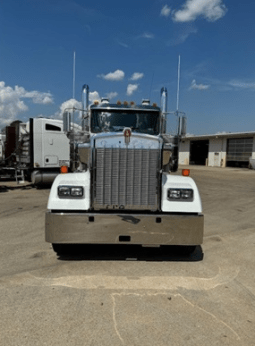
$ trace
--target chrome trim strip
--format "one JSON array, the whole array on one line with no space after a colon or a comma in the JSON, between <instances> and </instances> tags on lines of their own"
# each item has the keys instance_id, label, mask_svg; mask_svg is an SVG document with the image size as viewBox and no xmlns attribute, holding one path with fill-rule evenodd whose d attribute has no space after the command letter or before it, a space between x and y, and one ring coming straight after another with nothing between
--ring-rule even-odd
<instances>
[{"instance_id":1,"label":"chrome trim strip","mask_svg":"<svg viewBox=\"0 0 255 346\"><path fill-rule=\"evenodd\" d=\"M47 210L45 224L45 237L47 242L54 243L115 244L129 244L152 245L198 245L203 243L204 217L202 214L198 215L190 214L135 214L113 213L109 214L91 213L67 213L65 212L53 213ZM131 241L120 241L122 236L128 237Z\"/></svg>"}]
</instances>

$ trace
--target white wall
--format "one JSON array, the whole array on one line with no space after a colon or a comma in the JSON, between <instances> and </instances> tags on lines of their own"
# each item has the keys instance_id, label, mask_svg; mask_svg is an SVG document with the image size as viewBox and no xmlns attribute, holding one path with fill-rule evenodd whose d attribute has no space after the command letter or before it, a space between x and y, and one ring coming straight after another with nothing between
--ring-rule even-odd
<instances>
[{"instance_id":1,"label":"white wall","mask_svg":"<svg viewBox=\"0 0 255 346\"><path fill-rule=\"evenodd\" d=\"M253 138L253 146L252 159L255 159L255 135Z\"/></svg>"},{"instance_id":2,"label":"white wall","mask_svg":"<svg viewBox=\"0 0 255 346\"><path fill-rule=\"evenodd\" d=\"M189 165L190 149L190 140L181 140L179 148L179 164L182 165Z\"/></svg>"},{"instance_id":3,"label":"white wall","mask_svg":"<svg viewBox=\"0 0 255 346\"><path fill-rule=\"evenodd\" d=\"M209 145L208 162L208 166L221 167L225 167L226 165L226 153L227 139L225 138L214 138L209 140Z\"/></svg>"},{"instance_id":4,"label":"white wall","mask_svg":"<svg viewBox=\"0 0 255 346\"><path fill-rule=\"evenodd\" d=\"M209 166L222 167L226 167L226 159L227 143L227 139L226 137L224 138L215 138L209 139L208 165ZM182 165L188 165L189 163L190 151L190 140L186 139L180 142L179 153L179 164ZM252 159L255 159L255 135L253 138L253 146Z\"/></svg>"}]
</instances>

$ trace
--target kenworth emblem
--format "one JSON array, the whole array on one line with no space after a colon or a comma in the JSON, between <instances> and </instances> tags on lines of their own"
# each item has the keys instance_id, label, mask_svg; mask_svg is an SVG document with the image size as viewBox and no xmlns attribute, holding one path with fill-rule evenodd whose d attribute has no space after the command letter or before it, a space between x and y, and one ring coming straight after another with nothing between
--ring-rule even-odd
<instances>
[{"instance_id":1,"label":"kenworth emblem","mask_svg":"<svg viewBox=\"0 0 255 346\"><path fill-rule=\"evenodd\" d=\"M130 128L124 128L123 132L125 139L125 143L127 146L130 142L131 133L132 133Z\"/></svg>"}]
</instances>

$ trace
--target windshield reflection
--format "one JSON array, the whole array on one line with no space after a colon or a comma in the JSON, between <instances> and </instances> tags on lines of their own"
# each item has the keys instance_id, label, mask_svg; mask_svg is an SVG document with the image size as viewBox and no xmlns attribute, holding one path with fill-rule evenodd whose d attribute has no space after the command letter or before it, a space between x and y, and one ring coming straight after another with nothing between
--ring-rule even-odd
<instances>
[{"instance_id":1,"label":"windshield reflection","mask_svg":"<svg viewBox=\"0 0 255 346\"><path fill-rule=\"evenodd\" d=\"M106 110L108 111L92 111L91 129L93 133L108 132L115 132L122 131L126 127L130 127L134 132L147 133L145 134L157 135L159 132L159 112L155 111L148 112L144 111L113 111Z\"/></svg>"}]
</instances>

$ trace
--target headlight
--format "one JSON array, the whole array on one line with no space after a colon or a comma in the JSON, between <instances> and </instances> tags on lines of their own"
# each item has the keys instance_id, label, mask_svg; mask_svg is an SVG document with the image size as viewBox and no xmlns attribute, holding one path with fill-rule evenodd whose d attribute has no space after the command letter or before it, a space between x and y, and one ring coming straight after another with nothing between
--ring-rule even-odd
<instances>
[{"instance_id":1,"label":"headlight","mask_svg":"<svg viewBox=\"0 0 255 346\"><path fill-rule=\"evenodd\" d=\"M84 193L84 191L83 187L79 186L59 186L58 189L58 196L61 197L72 198L70 197L79 198L83 197Z\"/></svg>"},{"instance_id":2,"label":"headlight","mask_svg":"<svg viewBox=\"0 0 255 346\"><path fill-rule=\"evenodd\" d=\"M168 189L168 195L167 193L168 200L173 201L193 201L193 190L191 189Z\"/></svg>"},{"instance_id":3,"label":"headlight","mask_svg":"<svg viewBox=\"0 0 255 346\"><path fill-rule=\"evenodd\" d=\"M71 187L71 196L78 197L82 197L83 195L83 187Z\"/></svg>"}]
</instances>

